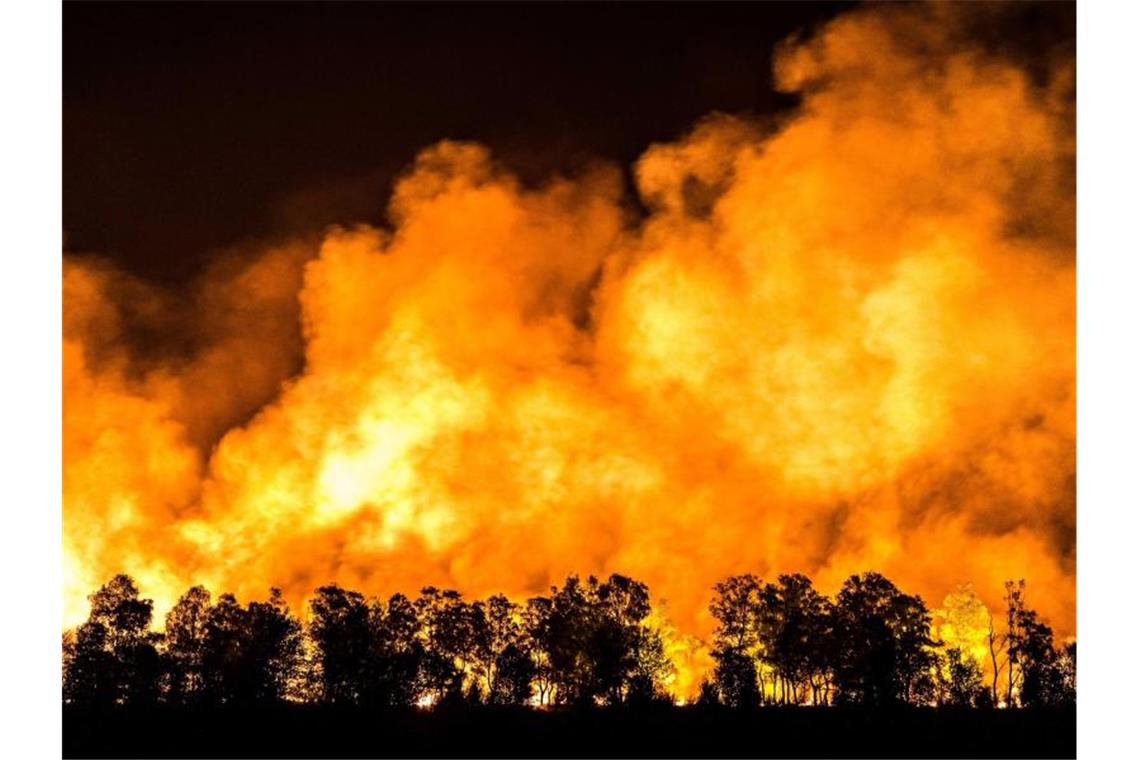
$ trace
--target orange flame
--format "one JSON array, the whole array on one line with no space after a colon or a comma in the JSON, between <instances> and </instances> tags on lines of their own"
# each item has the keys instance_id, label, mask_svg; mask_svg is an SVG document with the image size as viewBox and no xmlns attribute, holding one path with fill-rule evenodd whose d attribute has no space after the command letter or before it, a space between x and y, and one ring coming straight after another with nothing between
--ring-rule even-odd
<instances>
[{"instance_id":1,"label":"orange flame","mask_svg":"<svg viewBox=\"0 0 1140 760\"><path fill-rule=\"evenodd\" d=\"M501 590L519 597L544 591L568 572L632 574L669 603L679 692L694 693L712 583L734 572L806 572L831 593L846 575L872 567L934 603L968 579L989 608L999 608L1003 579L1025 577L1035 590L1032 602L1063 636L1075 632L1074 220L1072 62L1058 62L1044 86L1015 65L963 44L958 16L946 8L867 9L840 17L807 42L786 44L774 60L779 87L803 96L798 112L774 126L713 115L676 143L652 145L636 164L636 186L650 214L631 219L616 170L604 167L527 190L480 145L444 141L423 151L392 193L389 228L332 229L314 254L300 244L263 252L209 272L188 303L85 257L65 259L64 403L65 610L69 623L85 617L84 595L119 569L132 573L161 609L193 582L251 597L279 584L294 603L331 579L374 594L438 584L478 596ZM190 358L133 350L130 329L141 324L165 339L193 323Z\"/></svg>"}]
</instances>

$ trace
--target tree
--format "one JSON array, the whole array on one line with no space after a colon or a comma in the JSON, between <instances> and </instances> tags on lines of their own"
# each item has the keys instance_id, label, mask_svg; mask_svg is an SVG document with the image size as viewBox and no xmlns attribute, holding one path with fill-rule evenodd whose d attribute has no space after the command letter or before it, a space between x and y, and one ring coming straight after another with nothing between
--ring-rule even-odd
<instances>
[{"instance_id":1,"label":"tree","mask_svg":"<svg viewBox=\"0 0 1140 760\"><path fill-rule=\"evenodd\" d=\"M1006 661L1003 665L1008 666L1008 653L1006 637L996 632L992 615L990 615L988 621L987 639L988 649L991 658L992 674L990 704L995 707L1000 704L999 688L1000 676L1003 664L1000 660L1002 651L1006 652Z\"/></svg>"},{"instance_id":2,"label":"tree","mask_svg":"<svg viewBox=\"0 0 1140 760\"><path fill-rule=\"evenodd\" d=\"M614 573L603 584L591 576L583 584L576 575L568 577L562 588L554 587L548 603L531 602L532 633L540 661L547 663L558 701L567 704L593 704L600 701L615 704L625 701L633 692L643 697L647 689L656 690L662 675L663 646L659 636L644 624L650 610L648 590L644 584Z\"/></svg>"},{"instance_id":3,"label":"tree","mask_svg":"<svg viewBox=\"0 0 1140 760\"><path fill-rule=\"evenodd\" d=\"M1020 678L1021 672L1019 667L1019 645L1022 634L1020 627L1024 612L1024 596L1025 583L1023 579L1015 582L1011 580L1005 582L1006 622L1006 632L1004 639L1006 652L1007 684L1005 704L1011 708L1014 704L1015 675Z\"/></svg>"},{"instance_id":4,"label":"tree","mask_svg":"<svg viewBox=\"0 0 1140 760\"><path fill-rule=\"evenodd\" d=\"M557 681L550 648L551 641L550 634L551 616L553 612L553 605L550 598L540 596L528 599L522 613L522 624L525 647L534 666L533 682L539 706L550 704L556 693Z\"/></svg>"},{"instance_id":5,"label":"tree","mask_svg":"<svg viewBox=\"0 0 1140 760\"><path fill-rule=\"evenodd\" d=\"M252 701L250 684L245 661L246 657L245 646L247 619L246 612L232 594L222 594L209 610L206 619L203 652L203 690L205 702L215 705L247 704Z\"/></svg>"},{"instance_id":6,"label":"tree","mask_svg":"<svg viewBox=\"0 0 1140 760\"><path fill-rule=\"evenodd\" d=\"M706 677L701 681L699 689L698 698L696 704L703 708L709 708L721 704L719 690L714 682Z\"/></svg>"},{"instance_id":7,"label":"tree","mask_svg":"<svg viewBox=\"0 0 1140 760\"><path fill-rule=\"evenodd\" d=\"M243 662L248 675L249 697L255 703L273 703L281 701L285 695L293 672L298 663L301 654L302 627L299 620L290 613L279 588L272 588L267 602L250 602L246 611L246 638L243 643L245 648Z\"/></svg>"},{"instance_id":8,"label":"tree","mask_svg":"<svg viewBox=\"0 0 1140 760\"><path fill-rule=\"evenodd\" d=\"M525 704L530 698L536 668L526 648L526 637L520 608L502 595L494 595L485 602L476 602L474 660L483 682L488 701L494 704Z\"/></svg>"},{"instance_id":9,"label":"tree","mask_svg":"<svg viewBox=\"0 0 1140 760\"><path fill-rule=\"evenodd\" d=\"M1019 638L1017 644L1018 663L1022 672L1021 689L1019 696L1020 704L1024 707L1050 706L1063 704L1075 698L1075 689L1071 694L1066 685L1065 666L1062 656L1054 647L1052 630L1048 625L1037 619L1036 611L1024 609L1019 626Z\"/></svg>"},{"instance_id":10,"label":"tree","mask_svg":"<svg viewBox=\"0 0 1140 760\"><path fill-rule=\"evenodd\" d=\"M139 598L139 592L132 578L120 573L90 596L91 610L88 621L76 630L74 638L65 649L65 660L70 664L64 680L64 697L74 704L103 705L116 704L135 705L152 703L157 700L161 662L156 646L162 638L149 630L153 606L152 600Z\"/></svg>"},{"instance_id":11,"label":"tree","mask_svg":"<svg viewBox=\"0 0 1140 760\"><path fill-rule=\"evenodd\" d=\"M722 703L736 707L749 706L757 703L762 695L758 685L755 653L760 646L761 608L762 584L752 574L744 574L730 577L714 586L714 597L708 610L719 623L713 634L712 655L717 664L714 670L713 683Z\"/></svg>"},{"instance_id":12,"label":"tree","mask_svg":"<svg viewBox=\"0 0 1140 760\"><path fill-rule=\"evenodd\" d=\"M842 700L866 704L879 705L912 700L912 689L924 674L928 674L934 664L932 648L935 643L929 636L931 616L920 598L904 594L882 575L870 572L859 576L850 576L840 591L835 608L836 661L836 679Z\"/></svg>"},{"instance_id":13,"label":"tree","mask_svg":"<svg viewBox=\"0 0 1140 760\"><path fill-rule=\"evenodd\" d=\"M1008 705L1018 704L1024 707L1065 704L1075 701L1075 647L1069 659L1064 651L1055 649L1052 628L1038 618L1037 612L1027 606L1025 598L1025 581L1006 581L1006 604L1008 671L1006 700ZM1067 673L1072 670L1071 679Z\"/></svg>"},{"instance_id":14,"label":"tree","mask_svg":"<svg viewBox=\"0 0 1140 760\"><path fill-rule=\"evenodd\" d=\"M537 667L529 654L520 643L510 643L496 657L495 663L496 675L493 688L489 693L488 699L492 704L513 705L525 705L531 699Z\"/></svg>"},{"instance_id":15,"label":"tree","mask_svg":"<svg viewBox=\"0 0 1140 760\"><path fill-rule=\"evenodd\" d=\"M421 670L424 690L431 694L437 703L448 701L462 701L464 697L464 685L469 673L476 668L477 634L484 625L482 608L466 603L457 591L425 587L415 604L421 623L425 652Z\"/></svg>"},{"instance_id":16,"label":"tree","mask_svg":"<svg viewBox=\"0 0 1140 760\"><path fill-rule=\"evenodd\" d=\"M982 678L986 658L992 661L994 678L985 699L976 694L971 697L971 703L992 704L997 693L997 683L1001 666L998 659L1003 643L993 630L993 618L986 606L974 592L970 583L960 585L944 598L941 608L935 611L937 637L947 650L937 674L944 689L939 702L961 703L961 695L952 694L955 679L952 671L956 666L959 677L967 674L963 668L978 672Z\"/></svg>"},{"instance_id":17,"label":"tree","mask_svg":"<svg viewBox=\"0 0 1140 760\"><path fill-rule=\"evenodd\" d=\"M204 688L203 659L205 650L206 628L211 605L211 595L203 586L194 586L185 593L168 613L165 619L164 652L167 680L166 698L169 702L184 704L194 703L202 699Z\"/></svg>"},{"instance_id":18,"label":"tree","mask_svg":"<svg viewBox=\"0 0 1140 760\"><path fill-rule=\"evenodd\" d=\"M370 632L369 609L360 593L342 589L334 584L319 588L310 602L311 616L309 631L319 653L323 698L326 702L338 705L359 703L368 689L366 681L370 656Z\"/></svg>"},{"instance_id":19,"label":"tree","mask_svg":"<svg viewBox=\"0 0 1140 760\"><path fill-rule=\"evenodd\" d=\"M761 582L750 574L730 577L714 586L714 598L708 610L719 623L714 635L714 646L720 649L735 649L741 651L750 651L758 645L758 612L759 614Z\"/></svg>"},{"instance_id":20,"label":"tree","mask_svg":"<svg viewBox=\"0 0 1140 760\"><path fill-rule=\"evenodd\" d=\"M1076 699L1077 661L1077 643L1073 641L1066 644L1060 651L1058 666L1060 677L1060 701L1065 704L1075 704Z\"/></svg>"},{"instance_id":21,"label":"tree","mask_svg":"<svg viewBox=\"0 0 1140 760\"><path fill-rule=\"evenodd\" d=\"M402 594L394 594L384 605L375 600L369 608L370 647L368 661L368 677L365 684L364 703L385 706L406 706L414 703L418 693L418 678L424 655L423 643L419 639L420 621L414 604Z\"/></svg>"},{"instance_id":22,"label":"tree","mask_svg":"<svg viewBox=\"0 0 1140 760\"><path fill-rule=\"evenodd\" d=\"M662 702L672 702L662 685L668 677L674 674L674 667L665 650L665 642L660 630L641 625L634 633L634 667L625 687L624 701L632 701L640 704Z\"/></svg>"},{"instance_id":23,"label":"tree","mask_svg":"<svg viewBox=\"0 0 1140 760\"><path fill-rule=\"evenodd\" d=\"M132 578L124 574L119 574L90 596L91 609L88 622L103 624L108 636L108 644L114 649L138 643L146 639L153 611L153 600L139 598L139 592Z\"/></svg>"},{"instance_id":24,"label":"tree","mask_svg":"<svg viewBox=\"0 0 1140 760\"><path fill-rule=\"evenodd\" d=\"M774 669L780 688L780 701L799 703L810 689L814 701L818 701L819 690L826 678L826 649L818 645L827 638L830 626L831 606L829 601L815 590L806 575L780 575L777 584L767 584L759 593L759 637L764 659Z\"/></svg>"},{"instance_id":25,"label":"tree","mask_svg":"<svg viewBox=\"0 0 1140 760\"><path fill-rule=\"evenodd\" d=\"M979 700L979 695L985 691L982 679L983 675L981 669L975 660L958 648L951 648L946 651L947 693L947 698L950 704L965 707L975 706Z\"/></svg>"},{"instance_id":26,"label":"tree","mask_svg":"<svg viewBox=\"0 0 1140 760\"><path fill-rule=\"evenodd\" d=\"M109 646L106 627L100 623L87 622L79 626L64 637L64 668L63 699L66 704L88 707L105 707L115 704L118 698L115 658Z\"/></svg>"},{"instance_id":27,"label":"tree","mask_svg":"<svg viewBox=\"0 0 1140 760\"><path fill-rule=\"evenodd\" d=\"M757 680L757 672L753 658L734 646L713 651L712 655L716 662L714 673L714 684L721 703L734 708L747 708L756 706L759 702L760 696Z\"/></svg>"}]
</instances>

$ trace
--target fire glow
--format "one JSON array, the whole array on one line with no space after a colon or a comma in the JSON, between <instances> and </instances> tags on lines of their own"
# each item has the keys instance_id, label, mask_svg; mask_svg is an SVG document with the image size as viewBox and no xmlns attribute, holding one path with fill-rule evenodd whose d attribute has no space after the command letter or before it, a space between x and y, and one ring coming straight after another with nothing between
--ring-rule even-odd
<instances>
[{"instance_id":1,"label":"fire glow","mask_svg":"<svg viewBox=\"0 0 1140 760\"><path fill-rule=\"evenodd\" d=\"M1075 302L1072 62L1059 61L1044 82L963 42L956 10L904 7L847 13L807 41L786 43L773 61L779 87L803 97L798 111L769 124L713 114L676 142L649 146L633 169L643 217L632 213L615 166L526 188L479 145L446 141L424 150L393 189L388 226L329 230L315 251L298 242L223 261L179 298L90 257L67 256L64 265L64 623L85 619L87 593L118 571L131 573L162 612L191 584L254 598L279 585L297 610L315 587L331 581L378 595L440 585L477 597L503 590L522 600L572 573L623 573L649 583L678 673L677 693L691 695L707 662L699 643L714 627L707 610L713 582L735 573L804 572L829 594L850 574L874 568L935 605L966 580L991 610L1000 609L1004 579L1027 578L1035 606L1062 637L1075 634ZM160 336L178 321L193 325L193 351L176 355L137 350L130 336L140 328Z\"/></svg>"}]
</instances>

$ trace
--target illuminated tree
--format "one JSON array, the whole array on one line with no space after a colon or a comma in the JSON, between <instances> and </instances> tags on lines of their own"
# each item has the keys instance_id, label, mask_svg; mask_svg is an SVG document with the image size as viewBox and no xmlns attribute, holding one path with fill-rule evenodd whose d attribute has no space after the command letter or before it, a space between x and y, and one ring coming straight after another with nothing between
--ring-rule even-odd
<instances>
[{"instance_id":1,"label":"illuminated tree","mask_svg":"<svg viewBox=\"0 0 1140 760\"><path fill-rule=\"evenodd\" d=\"M1060 673L1061 702L1068 704L1075 704L1077 680L1077 643L1073 641L1066 644L1060 651L1058 665Z\"/></svg>"}]
</instances>

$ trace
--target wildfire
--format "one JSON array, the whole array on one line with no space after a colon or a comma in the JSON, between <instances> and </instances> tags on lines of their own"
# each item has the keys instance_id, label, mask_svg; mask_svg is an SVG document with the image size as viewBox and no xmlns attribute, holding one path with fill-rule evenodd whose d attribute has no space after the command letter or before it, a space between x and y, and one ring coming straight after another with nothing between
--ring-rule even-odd
<instances>
[{"instance_id":1,"label":"wildfire","mask_svg":"<svg viewBox=\"0 0 1140 760\"><path fill-rule=\"evenodd\" d=\"M446 141L425 149L393 190L389 228L331 229L314 252L298 243L219 264L188 296L175 297L88 257L68 256L64 264L64 465L65 623L85 617L85 595L117 571L130 572L162 611L193 582L248 597L279 585L297 608L314 588L331 580L378 595L436 585L477 597L502 590L522 599L571 573L631 574L668 602L677 693L693 695L706 659L699 643L714 627L706 609L713 582L733 573L805 572L830 593L851 573L872 567L935 603L967 579L989 609L998 609L1005 578L1028 578L1036 606L1062 637L1075 632L1075 307L1072 62L1057 61L1044 81L965 42L965 11L908 7L864 9L839 17L810 40L786 44L773 62L780 89L803 96L798 111L774 125L712 115L675 143L650 145L635 166L636 187L649 215L632 217L612 166L526 188L479 145ZM193 346L189 352L140 350L139 330Z\"/></svg>"}]
</instances>

